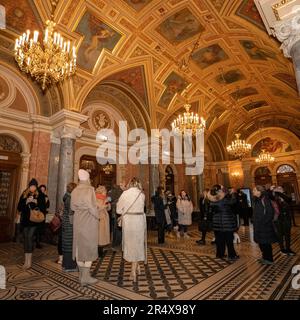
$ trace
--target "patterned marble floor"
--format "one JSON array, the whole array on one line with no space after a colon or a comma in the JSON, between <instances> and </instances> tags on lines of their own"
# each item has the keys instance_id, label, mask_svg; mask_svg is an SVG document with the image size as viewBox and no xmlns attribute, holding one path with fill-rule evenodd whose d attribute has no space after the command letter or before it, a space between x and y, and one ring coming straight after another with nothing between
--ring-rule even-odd
<instances>
[{"instance_id":1,"label":"patterned marble floor","mask_svg":"<svg viewBox=\"0 0 300 320\"><path fill-rule=\"evenodd\" d=\"M0 264L5 266L7 274L7 282L6 289L0 289L0 300L45 300L120 299L144 300L151 299L173 299L190 300L194 299L217 300L233 299L240 300L300 300L300 291L292 288L291 283L294 276L291 272L293 266L300 265L300 254L292 257L281 256L278 245L274 245L275 264L271 266L262 266L255 261L260 255L257 246L253 241L252 227L240 227L241 244L235 246L241 257L239 261L233 263L215 258L215 246L210 244L212 234L208 235L206 246L199 246L194 243L199 236L196 226L191 226L189 233L191 237L189 240L167 238L165 245L158 245L155 230L148 233L148 264L142 267L142 273L135 285L129 279L130 265L123 260L120 253L108 250L102 260L97 277L99 281L96 285L82 288L78 282L78 273L63 273L58 265L54 262L57 256L55 246L47 245L41 250L35 250L33 268L24 272L21 267L23 261L22 246L14 243L0 244ZM293 248L296 252L300 253L300 227L294 227L293 232Z\"/></svg>"}]
</instances>

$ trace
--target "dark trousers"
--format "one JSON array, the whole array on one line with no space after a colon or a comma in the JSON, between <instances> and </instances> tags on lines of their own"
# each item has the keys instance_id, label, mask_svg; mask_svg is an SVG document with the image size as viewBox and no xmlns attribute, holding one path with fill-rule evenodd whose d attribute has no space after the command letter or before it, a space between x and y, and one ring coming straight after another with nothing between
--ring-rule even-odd
<instances>
[{"instance_id":1,"label":"dark trousers","mask_svg":"<svg viewBox=\"0 0 300 320\"><path fill-rule=\"evenodd\" d=\"M159 244L163 244L165 241L165 223L163 222L159 223L158 224L158 242Z\"/></svg>"},{"instance_id":2,"label":"dark trousers","mask_svg":"<svg viewBox=\"0 0 300 320\"><path fill-rule=\"evenodd\" d=\"M77 269L77 265L76 261L73 260L72 256L72 252L63 252L63 258L62 267L63 267L65 271L73 271Z\"/></svg>"},{"instance_id":3,"label":"dark trousers","mask_svg":"<svg viewBox=\"0 0 300 320\"><path fill-rule=\"evenodd\" d=\"M276 226L278 239L279 241L280 249L283 250L285 249L289 251L290 250L291 240L291 221L289 218L285 218L278 221L277 220Z\"/></svg>"},{"instance_id":4,"label":"dark trousers","mask_svg":"<svg viewBox=\"0 0 300 320\"><path fill-rule=\"evenodd\" d=\"M179 227L179 231L182 233L187 233L188 229L188 227L189 226L185 225L180 224Z\"/></svg>"},{"instance_id":5,"label":"dark trousers","mask_svg":"<svg viewBox=\"0 0 300 320\"><path fill-rule=\"evenodd\" d=\"M234 233L232 232L227 232L215 231L215 238L217 250L216 257L219 258L223 258L225 255L225 251L227 246L228 257L230 258L234 258L236 255L233 242L234 238Z\"/></svg>"},{"instance_id":6,"label":"dark trousers","mask_svg":"<svg viewBox=\"0 0 300 320\"><path fill-rule=\"evenodd\" d=\"M202 231L202 236L201 240L204 241L205 241L206 237L207 231Z\"/></svg>"},{"instance_id":7,"label":"dark trousers","mask_svg":"<svg viewBox=\"0 0 300 320\"><path fill-rule=\"evenodd\" d=\"M262 256L264 260L267 260L273 262L273 260L272 245L270 244L259 244L259 247L262 253Z\"/></svg>"},{"instance_id":8,"label":"dark trousers","mask_svg":"<svg viewBox=\"0 0 300 320\"><path fill-rule=\"evenodd\" d=\"M122 228L118 227L117 218L116 216L116 218L112 218L112 247L115 248L121 247L122 241Z\"/></svg>"},{"instance_id":9,"label":"dark trousers","mask_svg":"<svg viewBox=\"0 0 300 320\"><path fill-rule=\"evenodd\" d=\"M40 245L41 240L44 233L45 227L45 222L40 223L37 227L36 232L36 244L39 245Z\"/></svg>"},{"instance_id":10,"label":"dark trousers","mask_svg":"<svg viewBox=\"0 0 300 320\"><path fill-rule=\"evenodd\" d=\"M24 252L27 253L31 253L33 252L33 248L34 238L37 226L28 226L28 227L24 227L23 231L24 239Z\"/></svg>"},{"instance_id":11,"label":"dark trousers","mask_svg":"<svg viewBox=\"0 0 300 320\"><path fill-rule=\"evenodd\" d=\"M63 255L62 246L62 229L61 227L58 231L58 242L57 247L58 253L59 255Z\"/></svg>"}]
</instances>

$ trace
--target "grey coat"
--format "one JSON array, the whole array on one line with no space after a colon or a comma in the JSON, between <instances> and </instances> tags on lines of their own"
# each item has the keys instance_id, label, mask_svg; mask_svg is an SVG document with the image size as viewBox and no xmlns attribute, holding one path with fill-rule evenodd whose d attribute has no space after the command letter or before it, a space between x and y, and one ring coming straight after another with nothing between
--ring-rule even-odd
<instances>
[{"instance_id":1,"label":"grey coat","mask_svg":"<svg viewBox=\"0 0 300 320\"><path fill-rule=\"evenodd\" d=\"M97 208L97 203L94 189L89 182L81 181L71 194L71 208L74 212L73 233L73 259L80 261L95 261L98 257L98 243L99 221L99 214Z\"/></svg>"}]
</instances>

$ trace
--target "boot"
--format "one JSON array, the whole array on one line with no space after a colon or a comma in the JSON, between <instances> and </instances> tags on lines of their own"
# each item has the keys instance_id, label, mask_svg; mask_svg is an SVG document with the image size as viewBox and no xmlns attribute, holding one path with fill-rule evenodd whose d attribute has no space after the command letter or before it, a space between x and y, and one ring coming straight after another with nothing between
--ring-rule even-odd
<instances>
[{"instance_id":1,"label":"boot","mask_svg":"<svg viewBox=\"0 0 300 320\"><path fill-rule=\"evenodd\" d=\"M81 274L81 281L80 281L82 286L91 285L95 284L99 281L95 278L91 277L90 272L90 268L88 267L82 267Z\"/></svg>"},{"instance_id":2,"label":"boot","mask_svg":"<svg viewBox=\"0 0 300 320\"><path fill-rule=\"evenodd\" d=\"M26 270L31 268L32 262L32 253L25 253L25 262L23 266L23 269Z\"/></svg>"}]
</instances>

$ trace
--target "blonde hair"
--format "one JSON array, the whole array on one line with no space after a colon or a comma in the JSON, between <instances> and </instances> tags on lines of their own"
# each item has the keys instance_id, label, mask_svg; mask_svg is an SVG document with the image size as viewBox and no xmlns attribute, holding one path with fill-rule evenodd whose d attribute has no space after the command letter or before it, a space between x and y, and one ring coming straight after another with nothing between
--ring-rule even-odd
<instances>
[{"instance_id":1,"label":"blonde hair","mask_svg":"<svg viewBox=\"0 0 300 320\"><path fill-rule=\"evenodd\" d=\"M105 186L101 185L96 189L96 193L101 194L106 194L107 192L107 190Z\"/></svg>"},{"instance_id":2,"label":"blonde hair","mask_svg":"<svg viewBox=\"0 0 300 320\"><path fill-rule=\"evenodd\" d=\"M135 177L129 182L129 183L128 187L130 188L135 187L139 189L140 190L144 189L142 187L142 185L139 179Z\"/></svg>"}]
</instances>

